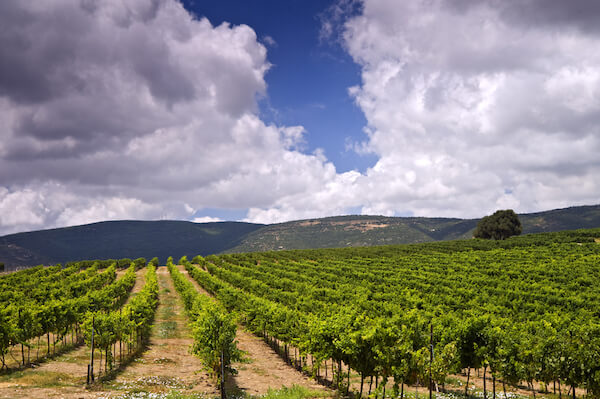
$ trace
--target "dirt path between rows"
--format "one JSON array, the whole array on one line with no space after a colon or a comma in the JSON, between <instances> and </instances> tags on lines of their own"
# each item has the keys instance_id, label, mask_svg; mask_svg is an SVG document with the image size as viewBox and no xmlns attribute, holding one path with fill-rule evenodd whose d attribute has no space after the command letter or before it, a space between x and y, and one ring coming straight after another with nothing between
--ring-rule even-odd
<instances>
[{"instance_id":1,"label":"dirt path between rows","mask_svg":"<svg viewBox=\"0 0 600 399\"><path fill-rule=\"evenodd\" d=\"M203 393L211 395L217 394L216 387L212 384L208 375L202 371L202 364L197 358L190 354L189 349L193 341L183 306L176 291L167 269L163 267L158 267L157 272L160 291L159 296L159 303L151 334L148 350L130 365L111 383L106 385L104 395L109 397L122 394L132 389L150 392L167 392L173 388L182 393Z\"/></svg>"},{"instance_id":2,"label":"dirt path between rows","mask_svg":"<svg viewBox=\"0 0 600 399\"><path fill-rule=\"evenodd\" d=\"M126 304L128 304L134 296L142 290L145 284L145 277L147 270L146 268L142 268L136 271L136 281L128 298L126 302ZM125 270L123 273L124 274Z\"/></svg>"},{"instance_id":3,"label":"dirt path between rows","mask_svg":"<svg viewBox=\"0 0 600 399\"><path fill-rule=\"evenodd\" d=\"M237 363L233 365L238 371L238 375L231 378L228 382L229 389L237 389L251 395L265 394L270 389L278 389L284 386L300 385L311 390L327 391L325 387L310 379L286 363L260 338L246 331L242 326L238 326L236 338L238 342L238 347L245 352L248 359L248 363ZM198 290L205 295L210 295L193 279L189 275L183 266L178 266L179 271L186 275Z\"/></svg>"}]
</instances>

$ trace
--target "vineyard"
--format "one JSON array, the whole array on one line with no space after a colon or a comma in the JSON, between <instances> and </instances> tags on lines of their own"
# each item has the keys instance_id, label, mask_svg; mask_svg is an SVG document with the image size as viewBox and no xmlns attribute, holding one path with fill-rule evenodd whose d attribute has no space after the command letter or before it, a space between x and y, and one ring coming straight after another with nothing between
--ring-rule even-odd
<instances>
[{"instance_id":1,"label":"vineyard","mask_svg":"<svg viewBox=\"0 0 600 399\"><path fill-rule=\"evenodd\" d=\"M373 377L380 395L405 396L405 385L420 385L443 391L448 375L466 372L464 394L469 395L469 380L473 369L483 370L483 397L497 397L500 385L504 397L515 387L524 382L533 397L538 392L599 397L600 391L600 247L594 240L600 231L588 231L530 236L497 242L473 240L408 246L255 253L198 257L186 266L191 276L216 297L229 310L241 313L245 326L273 343L288 359L293 346L297 364L319 377L331 366L335 385L341 392L349 393L351 372L357 373L360 379L358 396L364 395L366 379L371 392Z\"/></svg>"},{"instance_id":2,"label":"vineyard","mask_svg":"<svg viewBox=\"0 0 600 399\"><path fill-rule=\"evenodd\" d=\"M132 263L122 277L117 279L116 262L99 272L102 263L96 262L89 267L89 262L80 262L63 268L56 266L45 268L40 266L6 276L0 280L1 292L0 302L2 306L0 312L0 359L2 363L1 369L8 368L7 355L17 362L18 366L25 367L31 363L31 349L36 348L35 358L39 362L40 340L45 334L47 345L44 356L49 357L56 354L56 343L62 344L63 350L69 345L74 346L81 343L83 336L81 327L88 315L94 312L105 312L119 308L127 299L135 281L135 268L141 264ZM20 361L16 359L12 351L16 345L20 348Z\"/></svg>"},{"instance_id":3,"label":"vineyard","mask_svg":"<svg viewBox=\"0 0 600 399\"><path fill-rule=\"evenodd\" d=\"M208 397L227 392L234 397L255 395L294 384L300 397L344 396L359 397L481 397L485 398L534 397L600 397L600 229L523 236L500 241L469 240L382 247L305 250L201 256L166 261L167 267L158 267L158 259L87 261L49 267L39 266L0 277L0 397L127 397L132 391L182 395L173 397ZM51 373L61 376L45 386L40 380Z\"/></svg>"}]
</instances>

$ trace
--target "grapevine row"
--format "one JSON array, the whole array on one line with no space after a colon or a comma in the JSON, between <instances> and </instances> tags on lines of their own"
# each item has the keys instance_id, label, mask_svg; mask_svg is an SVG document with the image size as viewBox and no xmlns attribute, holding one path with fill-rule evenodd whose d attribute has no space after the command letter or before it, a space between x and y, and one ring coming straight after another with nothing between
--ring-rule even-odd
<instances>
[{"instance_id":1,"label":"grapevine row","mask_svg":"<svg viewBox=\"0 0 600 399\"><path fill-rule=\"evenodd\" d=\"M221 305L208 296L199 293L193 285L176 267L169 258L167 266L177 291L181 297L193 331L194 341L192 351L202 362L205 368L217 382L220 386L223 398L225 394L224 387L225 372L232 372L232 362L241 360L241 353L236 345L235 339L237 326L232 315L225 310ZM180 261L188 267L189 263L184 256Z\"/></svg>"},{"instance_id":2,"label":"grapevine row","mask_svg":"<svg viewBox=\"0 0 600 399\"><path fill-rule=\"evenodd\" d=\"M159 290L155 264L148 264L145 276L145 283L141 291L131 298L129 302L121 309L105 309L87 312L82 323L82 329L85 333L85 340L88 346L92 347L92 330L94 335L92 350L99 349L101 357L100 364L102 364L103 355L105 374L114 368L117 350L115 345L119 342L119 361L123 365L123 351L122 344L125 343L127 354L130 360L132 354L137 354L147 341L149 337L151 325L158 302L158 296Z\"/></svg>"}]
</instances>

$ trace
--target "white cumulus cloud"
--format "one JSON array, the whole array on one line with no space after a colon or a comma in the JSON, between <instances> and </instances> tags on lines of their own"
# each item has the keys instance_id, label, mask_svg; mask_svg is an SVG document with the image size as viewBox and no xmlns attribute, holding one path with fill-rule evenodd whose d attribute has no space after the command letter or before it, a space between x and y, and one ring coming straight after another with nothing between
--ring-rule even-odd
<instances>
[{"instance_id":1,"label":"white cumulus cloud","mask_svg":"<svg viewBox=\"0 0 600 399\"><path fill-rule=\"evenodd\" d=\"M357 152L374 154L378 161L363 174L353 173L331 176L318 190L279 198L273 207L249 210L249 219L270 222L300 217L324 216L357 208L363 214L478 217L499 208L513 208L521 213L573 205L597 203L600 195L600 104L600 28L591 22L600 17L599 2L589 0L573 3L559 0L512 2L493 0L482 2L431 0L364 0L359 4L346 0L339 0L322 19L322 37L338 39L361 68L361 83L347 90L368 120L365 140L346 145ZM358 7L359 15L351 15Z\"/></svg>"},{"instance_id":2,"label":"white cumulus cloud","mask_svg":"<svg viewBox=\"0 0 600 399\"><path fill-rule=\"evenodd\" d=\"M42 2L7 1L0 4L0 115L3 123L0 133L0 234L24 230L76 224L108 219L130 219L192 218L193 209L269 207L280 197L310 190L321 185L323 176L335 174L334 168L321 157L301 152L304 133L303 127L266 125L258 116L257 98L266 94L265 75L270 67L266 49L249 26L214 25L204 18L195 19L176 0L112 0L92 1L50 0Z\"/></svg>"},{"instance_id":3,"label":"white cumulus cloud","mask_svg":"<svg viewBox=\"0 0 600 399\"><path fill-rule=\"evenodd\" d=\"M206 18L195 19L176 0L52 0L36 2L0 1L0 226L0 234L110 219L193 219L195 209L248 209L246 220L266 223L354 212L389 215L410 214L429 216L480 216L500 207L524 212L597 202L600 195L600 31L597 1L528 0L523 2L418 0L341 0L322 15L321 39L339 41L361 69L361 82L347 91L367 118L364 140L346 145L358 152L376 155L377 162L363 173L355 171L339 173L320 151L304 152L304 127L267 124L259 116L257 98L268 94L265 77L270 67L266 49L250 26L212 25Z\"/></svg>"},{"instance_id":4,"label":"white cumulus cloud","mask_svg":"<svg viewBox=\"0 0 600 399\"><path fill-rule=\"evenodd\" d=\"M500 207L512 207L520 211L530 211L577 204L596 203L600 193L600 164L597 155L600 151L600 35L588 29L589 17L575 13L552 16L551 24L544 13L561 7L558 1L535 2L539 7L520 9L518 3L497 1L475 2L364 0L363 14L346 21L343 37L347 51L362 68L362 83L349 91L368 120L368 137L356 147L377 154L379 159L362 180L368 188L364 202L368 212L394 213L409 210L419 215L479 216ZM581 1L582 5L598 16L600 11L591 1Z\"/></svg>"},{"instance_id":5,"label":"white cumulus cloud","mask_svg":"<svg viewBox=\"0 0 600 399\"><path fill-rule=\"evenodd\" d=\"M223 221L223 220L217 217L204 216L202 217L197 217L192 220L195 223L204 223L219 222Z\"/></svg>"}]
</instances>

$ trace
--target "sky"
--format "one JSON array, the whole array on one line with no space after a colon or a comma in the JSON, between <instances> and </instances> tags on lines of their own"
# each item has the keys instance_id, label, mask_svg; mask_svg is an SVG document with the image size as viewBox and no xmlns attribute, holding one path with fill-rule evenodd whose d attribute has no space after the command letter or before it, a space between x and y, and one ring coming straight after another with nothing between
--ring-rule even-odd
<instances>
[{"instance_id":1,"label":"sky","mask_svg":"<svg viewBox=\"0 0 600 399\"><path fill-rule=\"evenodd\" d=\"M483 0L217 0L49 0L42 2L0 1L0 234L122 219L175 219L202 222L228 220L267 223L344 214L411 216L480 217L499 209L531 212L584 204L598 204L600 196L600 14L600 2L593 0Z\"/></svg>"}]
</instances>

